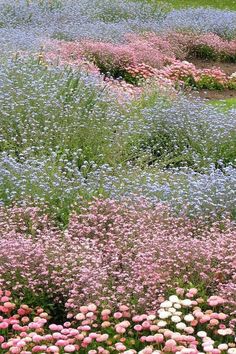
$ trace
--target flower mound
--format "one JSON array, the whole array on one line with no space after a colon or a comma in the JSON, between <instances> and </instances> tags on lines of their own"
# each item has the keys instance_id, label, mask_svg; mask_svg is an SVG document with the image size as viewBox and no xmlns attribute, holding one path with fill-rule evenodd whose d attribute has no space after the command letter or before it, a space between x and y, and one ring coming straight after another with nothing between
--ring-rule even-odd
<instances>
[{"instance_id":1,"label":"flower mound","mask_svg":"<svg viewBox=\"0 0 236 354\"><path fill-rule=\"evenodd\" d=\"M82 353L94 354L101 353L105 354L121 352L125 354L133 354L138 353L143 354L162 353L195 354L203 352L218 354L223 353L234 354L236 350L234 327L236 319L220 311L221 306L224 301L220 296L212 296L205 300L198 296L197 288L191 288L185 293L184 289L178 288L175 295L171 295L168 300L162 299L159 310L141 314L133 313L128 305L119 306L115 312L109 308L99 308L93 303L80 307L79 312L75 315L68 313L68 320L63 324L48 324L50 316L39 306L35 310L24 304L18 308L16 304L12 299L9 291L0 291L0 314L0 341L2 350L6 353L20 353L24 354L33 353Z\"/></svg>"},{"instance_id":2,"label":"flower mound","mask_svg":"<svg viewBox=\"0 0 236 354\"><path fill-rule=\"evenodd\" d=\"M222 89L226 88L235 89L236 85L234 78L228 77L220 68L214 67L211 69L197 69L194 64L190 63L184 59L190 59L193 57L223 61L236 62L236 56L235 52L236 44L236 40L225 40L212 33L196 35L195 33L185 33L171 32L164 35L157 35L153 33L147 33L142 35L132 34L126 34L124 44L114 44L107 42L99 42L88 40L73 42L58 41L48 42L49 53L46 54L46 59L55 63L55 60L60 63L83 67L91 72L95 73L99 72L106 77L111 77L114 79L122 79L130 84L137 85L150 78L156 78L158 86L162 86L165 79L165 84L168 88L170 82L177 86L183 84L189 86L194 86L200 89Z\"/></svg>"},{"instance_id":3,"label":"flower mound","mask_svg":"<svg viewBox=\"0 0 236 354\"><path fill-rule=\"evenodd\" d=\"M192 283L204 285L208 293L219 293L228 298L224 308L234 308L236 301L236 265L235 261L236 233L234 225L220 224L213 225L210 229L199 222L182 217L177 218L169 214L168 208L159 205L154 207L146 201L141 199L136 202L107 200L95 200L79 216L75 214L71 217L67 230L62 231L57 228L35 209L23 209L15 208L1 211L0 250L0 271L1 285L14 290L23 298L29 293L34 297L41 296L50 299L55 303L65 303L68 311L76 311L81 303L93 301L112 306L132 303L133 308L145 310L158 308L161 296L176 285Z\"/></svg>"}]
</instances>

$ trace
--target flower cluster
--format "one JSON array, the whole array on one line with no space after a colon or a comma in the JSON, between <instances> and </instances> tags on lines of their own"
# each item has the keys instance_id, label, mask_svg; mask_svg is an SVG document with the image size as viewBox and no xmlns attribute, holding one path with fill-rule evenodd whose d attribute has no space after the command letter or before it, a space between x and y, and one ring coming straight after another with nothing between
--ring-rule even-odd
<instances>
[{"instance_id":1,"label":"flower cluster","mask_svg":"<svg viewBox=\"0 0 236 354\"><path fill-rule=\"evenodd\" d=\"M86 41L83 44L83 53L85 57L93 62L99 69L101 73L106 75L111 76L116 79L119 78L125 78L126 74L126 67L133 64L135 61L135 56L132 49L123 44L115 45L108 43ZM125 80L129 81L128 79Z\"/></svg>"},{"instance_id":2,"label":"flower cluster","mask_svg":"<svg viewBox=\"0 0 236 354\"><path fill-rule=\"evenodd\" d=\"M205 59L211 59L221 61L235 61L236 42L234 39L230 40L224 39L214 33L198 34L194 32L171 32L157 34L150 32L142 34L126 34L124 37L125 43L121 44L115 44L104 42L97 42L89 40L78 42L74 42L56 41L58 48L60 51L61 56L68 59L74 55L74 59L84 53L88 56L102 60L102 52L104 49L104 55L109 55L111 63L114 60L114 65L121 60L126 50L126 59L133 63L139 64L143 63L155 68L159 68L172 59L187 59L192 56L196 56ZM54 41L47 42L53 44Z\"/></svg>"},{"instance_id":3,"label":"flower cluster","mask_svg":"<svg viewBox=\"0 0 236 354\"><path fill-rule=\"evenodd\" d=\"M228 78L226 74L219 68L205 69L197 69L195 65L186 61L175 61L170 65L169 65L155 73L157 76L160 75L172 81L177 85L184 84L182 85L191 86L201 89L223 89L228 87L232 87L232 78Z\"/></svg>"},{"instance_id":4,"label":"flower cluster","mask_svg":"<svg viewBox=\"0 0 236 354\"><path fill-rule=\"evenodd\" d=\"M218 35L221 37L228 39L234 38L236 34L236 15L235 11L223 10L216 9L210 7L206 8L200 7L202 8L189 8L171 11L167 15L164 19L160 24L160 26L163 32L171 31L190 32L195 32L196 34L207 33L213 33Z\"/></svg>"},{"instance_id":5,"label":"flower cluster","mask_svg":"<svg viewBox=\"0 0 236 354\"><path fill-rule=\"evenodd\" d=\"M131 34L126 36L127 43L123 44L115 44L103 42L96 42L89 40L78 42L56 42L57 56L55 52L55 48L47 54L47 59L58 56L58 60L62 63L67 63L71 65L78 65L83 66L92 72L99 72L109 77L124 79L126 82L137 85L143 79L153 77L161 79L166 78L178 83L184 82L187 84L193 85L200 89L222 89L227 88L234 89L235 85L231 79L219 68L205 69L201 70L196 68L193 64L186 61L175 60L176 58L181 59L197 56L210 59L229 60L233 61L235 53L235 40L227 41L212 33L198 36L193 33L170 33L166 35L159 36L152 33L148 33L144 35L137 35ZM56 44L52 42L52 48ZM91 64L87 64L87 59Z\"/></svg>"},{"instance_id":6,"label":"flower cluster","mask_svg":"<svg viewBox=\"0 0 236 354\"><path fill-rule=\"evenodd\" d=\"M114 90L122 86L129 96L133 94L132 86L116 80L102 81L100 77L75 70L66 70L62 67L48 67L24 60L8 61L1 69L1 90L0 94L1 114L0 136L2 151L0 157L0 204L8 204L15 201L22 203L46 204L56 213L67 215L72 204L78 202L80 195L87 199L100 194L119 199L121 195L143 195L156 201L168 201L175 210L184 205L190 214L203 214L214 218L229 212L235 216L235 190L233 186L235 182L235 115L233 111L223 112L200 101L185 98L180 95L163 95L157 90L149 92L134 101L124 101L120 104L109 89L113 85ZM152 75L152 69L141 64L138 68L143 75ZM179 169L162 171L166 166L170 169L174 167ZM136 85L137 93L140 94L141 88ZM147 165L155 167L154 171ZM134 68L130 67L130 74ZM185 171L181 169L188 166Z\"/></svg>"},{"instance_id":7,"label":"flower cluster","mask_svg":"<svg viewBox=\"0 0 236 354\"><path fill-rule=\"evenodd\" d=\"M196 36L195 40L190 51L192 54L202 58L212 59L222 61L227 61L236 62L236 40L229 40L223 39L218 35L211 33L200 35L201 36Z\"/></svg>"},{"instance_id":8,"label":"flower cluster","mask_svg":"<svg viewBox=\"0 0 236 354\"><path fill-rule=\"evenodd\" d=\"M69 313L67 321L62 324L49 324L50 316L40 306L34 310L25 304L21 304L19 308L12 299L10 291L1 291L0 306L1 317L0 324L0 340L3 353L21 354L38 353L70 353L107 354L115 352L127 354L159 354L167 352L182 354L193 354L210 352L216 354L225 353L232 354L236 352L234 325L235 319L219 310L224 300L218 296L212 296L205 300L199 296L197 288L191 288L186 292L179 287L174 295L169 296L168 300L162 299L159 310L140 314L133 312L129 305L122 305L113 309L99 307L95 304L81 305L76 315Z\"/></svg>"},{"instance_id":9,"label":"flower cluster","mask_svg":"<svg viewBox=\"0 0 236 354\"><path fill-rule=\"evenodd\" d=\"M135 202L128 200L121 202L107 200L96 200L83 210L81 215L72 215L67 229L63 231L56 227L35 209L14 208L1 210L0 254L0 271L1 285L14 290L23 299L29 292L35 299L43 297L57 303L67 303L67 308L72 311L76 311L81 303L91 301L112 306L132 303L133 308L145 310L158 308L161 296L176 285L187 284L201 284L211 293L218 293L226 298L225 308L233 309L236 300L235 285L235 227L226 221L213 224L210 229L202 220L190 220L185 217L173 217L167 207L159 205L155 207L141 198Z\"/></svg>"},{"instance_id":10,"label":"flower cluster","mask_svg":"<svg viewBox=\"0 0 236 354\"><path fill-rule=\"evenodd\" d=\"M212 167L200 173L188 168L163 169L155 168L146 170L130 165L125 168L119 165L113 168L105 164L99 168L95 166L90 168L88 163L84 163L80 172L76 166L77 160L71 162L64 159L63 164L53 168L53 173L48 173L52 170L48 168L55 160L53 155L45 160L40 159L36 160L28 159L23 163L19 163L16 159L5 157L1 160L1 205L7 205L16 202L21 205L34 204L47 209L60 223L67 224L70 210L73 205L83 205L86 200L98 195L118 200L126 195L132 199L143 196L154 203L163 202L168 203L175 214L186 213L192 218L197 217L204 217L206 221L217 220L229 216L235 220L235 202L236 194L234 186L236 182L236 169L230 166L225 168L220 164L221 169Z\"/></svg>"},{"instance_id":11,"label":"flower cluster","mask_svg":"<svg viewBox=\"0 0 236 354\"><path fill-rule=\"evenodd\" d=\"M99 69L101 73L112 76L115 78L123 77L128 81L127 77L130 72L126 69L132 66L146 65L155 68L159 68L168 63L175 58L174 52L169 42L161 37L150 33L143 36L131 35L127 35L125 44L115 44L103 42L96 42L88 40L71 44L72 43L62 43L61 51L63 57L67 56L67 58L72 57L78 58L80 56L84 57L94 63Z\"/></svg>"},{"instance_id":12,"label":"flower cluster","mask_svg":"<svg viewBox=\"0 0 236 354\"><path fill-rule=\"evenodd\" d=\"M162 3L157 6L150 4L137 2L126 0L119 1L115 0L111 2L108 0L80 0L82 1L70 0L64 2L60 0L35 0L31 1L23 0L16 1L12 0L2 0L0 6L0 25L1 41L0 46L2 55L11 51L25 50L32 51L38 50L43 43L49 38L65 40L85 39L104 40L115 42L121 42L127 33L141 33L149 31L157 33L173 31L191 31L199 33L207 33L212 32L222 37L235 37L235 12L225 11L213 9L186 9L175 11L167 11L169 7ZM155 59L155 55L151 56Z\"/></svg>"},{"instance_id":13,"label":"flower cluster","mask_svg":"<svg viewBox=\"0 0 236 354\"><path fill-rule=\"evenodd\" d=\"M118 1L100 0L69 0L65 2L60 0L34 0L30 1L24 0L2 0L0 6L0 31L2 40L0 45L1 51L1 55L10 51L26 50L33 51L39 49L42 43L49 38L64 39L64 40L87 39L105 40L119 42L125 34L140 31L155 30L166 14L166 5L161 5L157 7L127 0Z\"/></svg>"}]
</instances>

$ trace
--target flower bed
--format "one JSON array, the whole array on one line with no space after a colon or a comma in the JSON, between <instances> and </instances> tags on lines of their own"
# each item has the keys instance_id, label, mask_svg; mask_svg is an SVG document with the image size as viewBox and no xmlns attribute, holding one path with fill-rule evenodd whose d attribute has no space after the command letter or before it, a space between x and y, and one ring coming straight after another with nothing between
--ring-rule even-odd
<instances>
[{"instance_id":1,"label":"flower bed","mask_svg":"<svg viewBox=\"0 0 236 354\"><path fill-rule=\"evenodd\" d=\"M199 57L205 59L234 62L236 57L236 40L229 41L211 33L207 34L197 35L193 33L179 33L171 32L166 35L159 36L153 33L147 33L143 35L130 34L125 36L126 44L115 44L102 42L88 41L88 40L76 43L56 42L55 44L58 52L58 56L62 63L79 64L84 65L87 59L91 63L88 69L94 71L94 68L106 77L111 77L114 79L122 79L130 84L137 85L148 78L153 77L160 80L164 78L171 80L176 85L180 85L183 83L188 86L192 86L201 89L223 90L228 88L231 89L236 89L236 84L234 76L228 76L218 68L206 69L199 70L192 64L183 59L194 57ZM46 58L51 59L57 56L51 52Z\"/></svg>"},{"instance_id":2,"label":"flower bed","mask_svg":"<svg viewBox=\"0 0 236 354\"><path fill-rule=\"evenodd\" d=\"M109 308L102 308L93 303L80 307L76 315L68 313L68 320L62 324L49 324L50 316L41 307L31 308L26 304L16 304L12 298L10 292L0 290L1 297L0 302L0 340L2 353L24 354L37 353L71 353L106 354L113 353L136 354L159 354L163 353L194 354L204 352L216 354L224 353L235 354L236 350L234 326L236 319L227 315L221 311L221 305L225 300L218 296L212 296L207 299L200 297L196 288L191 288L186 292L180 287L175 295L171 295L167 300L162 299L159 310L140 314L135 313L126 305L119 306L116 311Z\"/></svg>"},{"instance_id":3,"label":"flower bed","mask_svg":"<svg viewBox=\"0 0 236 354\"><path fill-rule=\"evenodd\" d=\"M0 353L11 354L50 353L123 354L236 354L236 264L235 260L236 238L236 158L236 115L233 106L228 110L214 107L198 98L205 91L231 93L236 89L236 16L235 12L201 8L172 11L165 4L127 0L0 0L0 305ZM195 100L193 91L202 90Z\"/></svg>"},{"instance_id":4,"label":"flower bed","mask_svg":"<svg viewBox=\"0 0 236 354\"><path fill-rule=\"evenodd\" d=\"M181 284L201 284L208 293L217 293L226 297L225 308L233 308L236 302L235 281L235 226L223 221L209 227L202 222L182 217L177 218L170 215L168 208L161 206L154 207L144 200L140 199L135 203L128 200L121 203L111 200L95 200L79 216L73 215L66 230L62 231L56 227L35 209L10 209L1 211L0 268L1 285L15 290L22 299L29 293L34 298L50 299L55 303L65 303L68 310L77 311L81 303L91 301L112 306L130 303L137 310L157 309L162 295Z\"/></svg>"}]
</instances>

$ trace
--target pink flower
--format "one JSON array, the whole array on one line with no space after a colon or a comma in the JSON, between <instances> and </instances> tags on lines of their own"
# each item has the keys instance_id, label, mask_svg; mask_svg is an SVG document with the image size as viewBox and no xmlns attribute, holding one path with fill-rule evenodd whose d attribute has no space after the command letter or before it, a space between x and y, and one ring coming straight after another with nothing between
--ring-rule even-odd
<instances>
[{"instance_id":1,"label":"pink flower","mask_svg":"<svg viewBox=\"0 0 236 354\"><path fill-rule=\"evenodd\" d=\"M90 337L85 337L83 341L83 343L87 345L91 343L92 342L92 338Z\"/></svg>"},{"instance_id":2,"label":"pink flower","mask_svg":"<svg viewBox=\"0 0 236 354\"><path fill-rule=\"evenodd\" d=\"M89 304L87 307L88 311L93 312L95 312L97 310L97 306L94 304Z\"/></svg>"},{"instance_id":3,"label":"pink flower","mask_svg":"<svg viewBox=\"0 0 236 354\"><path fill-rule=\"evenodd\" d=\"M113 316L114 316L115 319L119 319L123 317L122 313L120 312L115 312Z\"/></svg>"},{"instance_id":4,"label":"pink flower","mask_svg":"<svg viewBox=\"0 0 236 354\"><path fill-rule=\"evenodd\" d=\"M116 350L119 351L125 351L126 350L126 346L122 343L116 343L115 346Z\"/></svg>"},{"instance_id":5,"label":"pink flower","mask_svg":"<svg viewBox=\"0 0 236 354\"><path fill-rule=\"evenodd\" d=\"M138 324L139 325L135 325L134 328L135 331L142 331L143 328L142 325Z\"/></svg>"},{"instance_id":6,"label":"pink flower","mask_svg":"<svg viewBox=\"0 0 236 354\"><path fill-rule=\"evenodd\" d=\"M80 312L83 314L85 314L89 311L87 306L81 306L80 308Z\"/></svg>"},{"instance_id":7,"label":"pink flower","mask_svg":"<svg viewBox=\"0 0 236 354\"><path fill-rule=\"evenodd\" d=\"M2 297L1 297L0 301L4 303L4 302L8 302L9 301L9 297L8 296L4 296Z\"/></svg>"},{"instance_id":8,"label":"pink flower","mask_svg":"<svg viewBox=\"0 0 236 354\"><path fill-rule=\"evenodd\" d=\"M108 340L109 336L108 334L103 334L98 337L96 339L97 342L103 342Z\"/></svg>"},{"instance_id":9,"label":"pink flower","mask_svg":"<svg viewBox=\"0 0 236 354\"><path fill-rule=\"evenodd\" d=\"M57 340L55 344L57 345L55 346L58 346L63 347L67 345L69 343L65 340L60 339L58 340Z\"/></svg>"},{"instance_id":10,"label":"pink flower","mask_svg":"<svg viewBox=\"0 0 236 354\"><path fill-rule=\"evenodd\" d=\"M67 345L64 347L64 351L67 352L72 352L76 351L76 347L73 345Z\"/></svg>"},{"instance_id":11,"label":"pink flower","mask_svg":"<svg viewBox=\"0 0 236 354\"><path fill-rule=\"evenodd\" d=\"M15 347L11 347L10 349L10 353L15 354L16 354L21 352L21 348Z\"/></svg>"},{"instance_id":12,"label":"pink flower","mask_svg":"<svg viewBox=\"0 0 236 354\"><path fill-rule=\"evenodd\" d=\"M48 349L49 351L55 353L59 353L59 349L60 351L59 347L55 346L49 346Z\"/></svg>"},{"instance_id":13,"label":"pink flower","mask_svg":"<svg viewBox=\"0 0 236 354\"><path fill-rule=\"evenodd\" d=\"M111 314L111 310L107 309L103 309L105 310L102 310L101 315L104 316L109 316Z\"/></svg>"},{"instance_id":14,"label":"pink flower","mask_svg":"<svg viewBox=\"0 0 236 354\"><path fill-rule=\"evenodd\" d=\"M7 322L1 322L0 325L0 329L5 329L9 327L7 326L9 326Z\"/></svg>"},{"instance_id":15,"label":"pink flower","mask_svg":"<svg viewBox=\"0 0 236 354\"><path fill-rule=\"evenodd\" d=\"M124 334L126 331L127 330L123 327L119 325L118 324L115 328L117 333L122 334Z\"/></svg>"},{"instance_id":16,"label":"pink flower","mask_svg":"<svg viewBox=\"0 0 236 354\"><path fill-rule=\"evenodd\" d=\"M190 288L189 290L189 294L190 293L195 296L198 292L199 291L195 288Z\"/></svg>"},{"instance_id":17,"label":"pink flower","mask_svg":"<svg viewBox=\"0 0 236 354\"><path fill-rule=\"evenodd\" d=\"M155 337L150 335L146 337L146 342L151 343L151 342L155 342Z\"/></svg>"},{"instance_id":18,"label":"pink flower","mask_svg":"<svg viewBox=\"0 0 236 354\"><path fill-rule=\"evenodd\" d=\"M158 333L159 334L155 334L154 337L157 343L162 343L164 340L164 336L163 335Z\"/></svg>"},{"instance_id":19,"label":"pink flower","mask_svg":"<svg viewBox=\"0 0 236 354\"><path fill-rule=\"evenodd\" d=\"M130 310L128 309L130 308L125 305L121 305L119 308L120 311L123 312Z\"/></svg>"}]
</instances>

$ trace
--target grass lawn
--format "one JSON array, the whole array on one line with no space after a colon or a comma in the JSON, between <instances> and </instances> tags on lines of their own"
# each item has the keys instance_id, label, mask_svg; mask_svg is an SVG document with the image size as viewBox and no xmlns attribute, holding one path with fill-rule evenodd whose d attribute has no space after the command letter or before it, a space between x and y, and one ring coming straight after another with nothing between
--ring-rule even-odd
<instances>
[{"instance_id":1,"label":"grass lawn","mask_svg":"<svg viewBox=\"0 0 236 354\"><path fill-rule=\"evenodd\" d=\"M195 6L193 7L205 6L203 7L210 6L220 8L226 8L236 10L236 1L234 0L168 0L167 3L169 3L175 7L180 8L178 7Z\"/></svg>"},{"instance_id":2,"label":"grass lawn","mask_svg":"<svg viewBox=\"0 0 236 354\"><path fill-rule=\"evenodd\" d=\"M215 106L217 106L221 109L226 110L234 108L236 109L236 98L229 98L231 99L221 100L214 100L210 101L210 105L211 104Z\"/></svg>"},{"instance_id":3,"label":"grass lawn","mask_svg":"<svg viewBox=\"0 0 236 354\"><path fill-rule=\"evenodd\" d=\"M191 7L201 7L201 6L205 7L209 6L222 9L227 9L236 10L236 0L166 0L164 2L176 8ZM158 0L147 0L147 2L155 3Z\"/></svg>"}]
</instances>

